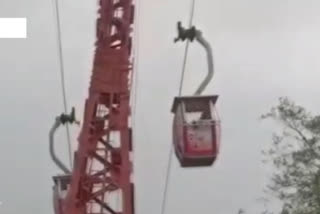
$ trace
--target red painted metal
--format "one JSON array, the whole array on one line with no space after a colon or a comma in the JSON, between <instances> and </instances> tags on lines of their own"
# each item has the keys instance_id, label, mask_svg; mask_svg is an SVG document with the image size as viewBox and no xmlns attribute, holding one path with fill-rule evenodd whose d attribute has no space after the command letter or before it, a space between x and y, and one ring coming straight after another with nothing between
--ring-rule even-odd
<instances>
[{"instance_id":1,"label":"red painted metal","mask_svg":"<svg viewBox=\"0 0 320 214\"><path fill-rule=\"evenodd\" d=\"M131 37L134 8L132 0L100 0L99 17L97 21L97 38L93 69L89 91L89 96L85 103L85 110L82 129L78 139L79 143L74 159L74 166L70 176L55 176L54 197L56 214L100 214L104 213L119 214L134 214L134 203L133 184L131 180L132 166L130 155L132 151L131 140L131 130L129 126L130 109L129 104L130 93L129 82L129 76L132 72ZM61 186L65 186L66 196L61 193Z\"/></svg>"},{"instance_id":2,"label":"red painted metal","mask_svg":"<svg viewBox=\"0 0 320 214\"><path fill-rule=\"evenodd\" d=\"M192 96L188 97L176 97L171 111L175 114L173 126L173 142L176 155L182 167L186 167L209 166L213 164L217 157L219 152L220 136L220 123L215 107L218 96Z\"/></svg>"}]
</instances>

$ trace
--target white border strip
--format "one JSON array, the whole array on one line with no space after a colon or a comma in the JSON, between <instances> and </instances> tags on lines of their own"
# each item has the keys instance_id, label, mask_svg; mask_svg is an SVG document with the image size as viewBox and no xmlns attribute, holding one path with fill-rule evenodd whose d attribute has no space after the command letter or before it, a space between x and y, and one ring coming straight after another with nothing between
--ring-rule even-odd
<instances>
[{"instance_id":1,"label":"white border strip","mask_svg":"<svg viewBox=\"0 0 320 214\"><path fill-rule=\"evenodd\" d=\"M0 39L3 38L27 38L27 19L25 18L0 18Z\"/></svg>"}]
</instances>

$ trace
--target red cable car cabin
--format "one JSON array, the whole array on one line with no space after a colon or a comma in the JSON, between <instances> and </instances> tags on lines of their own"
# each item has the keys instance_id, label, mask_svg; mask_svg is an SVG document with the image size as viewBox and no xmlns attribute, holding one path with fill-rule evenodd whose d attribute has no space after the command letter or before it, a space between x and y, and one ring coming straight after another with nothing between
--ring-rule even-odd
<instances>
[{"instance_id":1,"label":"red cable car cabin","mask_svg":"<svg viewBox=\"0 0 320 214\"><path fill-rule=\"evenodd\" d=\"M218 117L215 110L215 106L218 96L214 95L215 96L200 96L176 97L173 104L172 111L174 113L173 132L173 142L176 154L182 167L207 166L211 166L216 159L219 151L220 131L220 122L218 121Z\"/></svg>"}]
</instances>

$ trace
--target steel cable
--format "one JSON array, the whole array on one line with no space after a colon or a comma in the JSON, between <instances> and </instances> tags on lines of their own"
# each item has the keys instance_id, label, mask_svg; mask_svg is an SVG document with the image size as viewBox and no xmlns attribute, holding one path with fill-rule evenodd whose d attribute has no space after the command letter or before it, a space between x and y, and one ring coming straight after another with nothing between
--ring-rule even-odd
<instances>
[{"instance_id":1,"label":"steel cable","mask_svg":"<svg viewBox=\"0 0 320 214\"><path fill-rule=\"evenodd\" d=\"M161 214L164 214L165 212L166 205L167 201L167 197L170 179L171 170L173 153L174 149L172 144L170 147L169 156L166 173L166 177L164 190L161 208ZM181 96L182 92L184 79L186 67L187 58L188 54L189 46L189 41L188 39L185 48L183 62L182 67L182 71L180 79L179 90L179 96ZM190 12L189 25L189 29L192 25L194 14L195 4L195 0L192 0L191 8Z\"/></svg>"},{"instance_id":2,"label":"steel cable","mask_svg":"<svg viewBox=\"0 0 320 214\"><path fill-rule=\"evenodd\" d=\"M68 109L67 96L66 97L65 78L64 66L63 55L62 47L61 32L60 16L59 9L59 4L58 0L52 0L53 4L53 8L55 17L56 30L57 36L56 34L58 49L58 56L61 79L62 96L64 108L64 112L67 113ZM70 132L68 124L66 124L66 130L68 146L69 159L70 165L70 169L72 169L72 154L71 141Z\"/></svg>"}]
</instances>

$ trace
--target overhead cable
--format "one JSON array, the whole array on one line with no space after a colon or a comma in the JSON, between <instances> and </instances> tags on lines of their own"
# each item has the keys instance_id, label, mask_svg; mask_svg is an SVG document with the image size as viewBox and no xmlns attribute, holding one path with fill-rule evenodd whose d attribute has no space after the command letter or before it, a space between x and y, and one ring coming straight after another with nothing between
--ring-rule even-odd
<instances>
[{"instance_id":1,"label":"overhead cable","mask_svg":"<svg viewBox=\"0 0 320 214\"><path fill-rule=\"evenodd\" d=\"M167 196L169 187L171 171L173 152L173 145L170 146L169 157L166 172L166 176L165 185L164 189L162 202L161 209L161 214L165 214L165 210L167 201ZM182 93L184 79L186 67L187 58L188 54L189 45L189 41L188 39L185 48L181 74L179 87L179 91L178 93L180 97ZM190 12L189 21L189 29L192 25L194 14L196 0L192 0Z\"/></svg>"},{"instance_id":2,"label":"overhead cable","mask_svg":"<svg viewBox=\"0 0 320 214\"><path fill-rule=\"evenodd\" d=\"M64 69L63 52L62 48L61 31L60 16L59 9L59 4L58 0L52 0L53 2L53 7L55 18L57 44L58 46L58 58L60 71L61 81L62 95L64 110L66 114L68 110L68 105L67 100L65 82L65 74ZM70 125L66 124L66 130L68 146L68 153L70 165L71 169L72 167L72 155L71 140L69 126Z\"/></svg>"}]
</instances>

